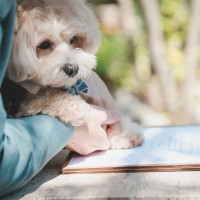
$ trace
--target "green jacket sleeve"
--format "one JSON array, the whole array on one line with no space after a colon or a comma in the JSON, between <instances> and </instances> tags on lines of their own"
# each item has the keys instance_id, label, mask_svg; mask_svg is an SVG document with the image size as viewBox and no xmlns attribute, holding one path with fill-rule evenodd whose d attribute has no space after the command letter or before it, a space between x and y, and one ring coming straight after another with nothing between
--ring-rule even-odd
<instances>
[{"instance_id":1,"label":"green jacket sleeve","mask_svg":"<svg viewBox=\"0 0 200 200\"><path fill-rule=\"evenodd\" d=\"M3 105L2 99L0 94L0 197L19 188L25 184L42 169L42 167L68 143L72 136L74 131L74 127L63 123L56 119L48 116L40 115L18 119L6 119L6 114ZM11 46L16 6L15 0L0 0L0 86L2 83L3 77L5 73Z\"/></svg>"}]
</instances>

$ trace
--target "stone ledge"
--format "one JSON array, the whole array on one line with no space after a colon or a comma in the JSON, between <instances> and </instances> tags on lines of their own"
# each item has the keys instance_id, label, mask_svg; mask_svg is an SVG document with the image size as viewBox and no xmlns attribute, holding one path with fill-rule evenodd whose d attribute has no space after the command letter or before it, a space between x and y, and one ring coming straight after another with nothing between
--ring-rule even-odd
<instances>
[{"instance_id":1,"label":"stone ledge","mask_svg":"<svg viewBox=\"0 0 200 200\"><path fill-rule=\"evenodd\" d=\"M50 200L53 199L100 199L116 198L137 199L187 199L187 200L194 199L200 199L200 172L161 172L139 173L98 174L88 174L66 175L60 174L61 165L66 156L66 150L58 155L34 178L25 186L18 191L2 199L5 200L14 200L19 199L24 200L37 199L41 200L46 199Z\"/></svg>"}]
</instances>

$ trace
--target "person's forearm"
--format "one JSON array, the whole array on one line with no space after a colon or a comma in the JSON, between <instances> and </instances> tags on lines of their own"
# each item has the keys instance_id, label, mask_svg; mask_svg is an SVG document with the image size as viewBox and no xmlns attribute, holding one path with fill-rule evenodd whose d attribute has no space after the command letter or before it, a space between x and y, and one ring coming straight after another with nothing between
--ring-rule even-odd
<instances>
[{"instance_id":1,"label":"person's forearm","mask_svg":"<svg viewBox=\"0 0 200 200\"><path fill-rule=\"evenodd\" d=\"M4 124L1 124L0 129L0 192L0 196L4 195L17 189L21 187L25 184L42 169L47 162L55 155L67 145L72 136L74 129L75 128L70 125L65 124L54 118L47 116L38 116L40 115L31 117L19 119L6 119ZM3 118L2 110L1 106L0 113L0 117Z\"/></svg>"},{"instance_id":2,"label":"person's forearm","mask_svg":"<svg viewBox=\"0 0 200 200\"><path fill-rule=\"evenodd\" d=\"M74 129L75 128L70 125L65 124L54 118L47 116L37 116L20 119L6 119L6 115L3 104L2 99L0 94L0 196L4 195L21 187L25 184L57 153L68 143L72 136ZM16 0L0 0L0 88L2 83L8 62L12 42L12 38L14 31L14 25L16 10Z\"/></svg>"}]
</instances>

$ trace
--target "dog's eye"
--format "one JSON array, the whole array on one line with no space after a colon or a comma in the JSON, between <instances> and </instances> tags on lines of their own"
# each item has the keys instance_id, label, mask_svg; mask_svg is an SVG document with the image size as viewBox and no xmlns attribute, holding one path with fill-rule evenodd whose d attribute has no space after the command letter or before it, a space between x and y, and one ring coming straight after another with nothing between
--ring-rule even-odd
<instances>
[{"instance_id":1,"label":"dog's eye","mask_svg":"<svg viewBox=\"0 0 200 200\"><path fill-rule=\"evenodd\" d=\"M77 37L75 36L71 38L70 43L70 44L74 44L77 40Z\"/></svg>"},{"instance_id":2,"label":"dog's eye","mask_svg":"<svg viewBox=\"0 0 200 200\"><path fill-rule=\"evenodd\" d=\"M51 43L49 41L45 41L43 42L39 45L40 50L41 49L45 49L43 50L48 49L51 47Z\"/></svg>"}]
</instances>

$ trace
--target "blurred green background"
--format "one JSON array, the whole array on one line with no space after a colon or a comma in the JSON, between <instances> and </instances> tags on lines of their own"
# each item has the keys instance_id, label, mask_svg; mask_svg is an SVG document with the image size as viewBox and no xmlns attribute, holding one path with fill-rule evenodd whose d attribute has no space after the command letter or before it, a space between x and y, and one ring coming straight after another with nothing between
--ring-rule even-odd
<instances>
[{"instance_id":1,"label":"blurred green background","mask_svg":"<svg viewBox=\"0 0 200 200\"><path fill-rule=\"evenodd\" d=\"M116 1L112 0L92 0L88 2L95 12L99 20L100 26L102 33L102 41L101 46L97 54L98 64L96 71L104 81L114 96L118 94L115 99L124 98L123 94L131 95L142 105L164 120L159 121L156 117L148 122L142 119L141 115L135 116L133 107L133 118L136 118L141 124L154 125L179 124L195 124L200 122L199 111L200 96L198 91L199 85L199 43L193 44L191 54L187 55L187 48L191 47L192 38L197 37L195 41L198 41L198 35L193 37L192 34L188 34L188 30L192 23L197 23L193 27L194 33L198 31L198 22L198 16L191 18L195 13L194 7L198 8L199 4L195 4L195 0L157 0L140 0L121 0ZM164 48L165 59L158 55L156 59L161 63L165 60L170 75L169 83L163 83L164 77L162 77L159 71L159 66L153 66L157 65L151 53L154 51L150 45ZM158 40L156 44L154 40L153 45L149 43L152 34L148 28L148 24L151 28L151 23L159 23L160 33L164 36L161 45ZM187 79L188 69L188 65L194 65L185 61L194 55L197 65L190 69L195 69L195 72L190 72L196 77ZM146 3L151 3L155 7L149 8L151 12L158 12L158 18L152 19L148 23L148 15L145 19L148 9L144 9ZM170 85L171 79L175 84L175 92L170 94L173 89ZM174 98L177 103L173 105L169 100ZM124 24L130 19L134 23ZM148 115L145 110L141 110L144 115ZM126 92L118 93L119 90L123 90ZM195 83L195 88L192 93L192 88ZM160 64L160 69L164 69ZM150 114L148 118L152 118ZM136 107L138 105L133 103Z\"/></svg>"}]
</instances>

